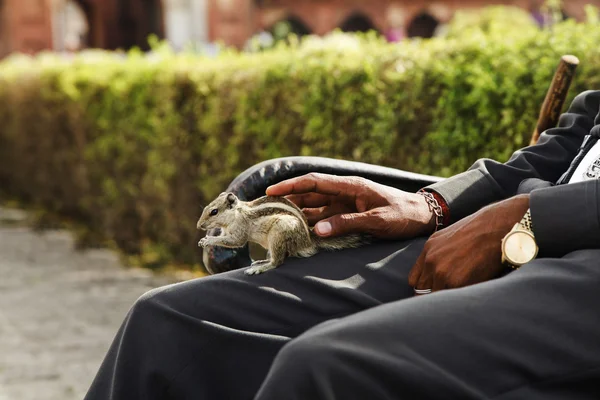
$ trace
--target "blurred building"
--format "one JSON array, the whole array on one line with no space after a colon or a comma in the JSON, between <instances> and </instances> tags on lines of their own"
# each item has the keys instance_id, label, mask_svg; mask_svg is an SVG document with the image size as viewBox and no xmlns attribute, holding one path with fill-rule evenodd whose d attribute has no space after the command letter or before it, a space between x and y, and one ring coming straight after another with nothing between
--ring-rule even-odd
<instances>
[{"instance_id":1,"label":"blurred building","mask_svg":"<svg viewBox=\"0 0 600 400\"><path fill-rule=\"evenodd\" d=\"M517 6L529 11L540 22L540 11L545 0L436 0L266 0L210 0L210 38L222 38L225 42L238 46L243 45L249 36L261 31L268 31L280 21L286 21L297 34L311 33L322 35L337 28L346 31L359 31L376 30L393 42L405 37L432 37L442 25L448 22L457 10L481 7L500 4ZM585 18L585 4L600 6L600 0L563 0L563 16L581 20Z\"/></svg>"},{"instance_id":2,"label":"blurred building","mask_svg":"<svg viewBox=\"0 0 600 400\"><path fill-rule=\"evenodd\" d=\"M160 38L169 38L177 48L190 41L199 42L208 42L208 0L0 0L0 57L14 51L33 53L46 49L61 51L74 51L89 47L110 49L138 47L148 49L148 35L153 34Z\"/></svg>"},{"instance_id":3,"label":"blurred building","mask_svg":"<svg viewBox=\"0 0 600 400\"><path fill-rule=\"evenodd\" d=\"M451 0L445 1L413 0L151 0L0 0L0 57L14 51L32 53L42 50L73 51L90 47L113 49L137 46L148 49L147 37L151 34L168 39L177 50L189 43L204 44L218 40L241 48L254 34L271 30L281 21L298 34L324 34L336 28L348 31L377 30L392 41L414 36L431 37L441 25L450 20L456 9L477 8L491 4L485 0ZM578 19L584 19L584 5L590 3L600 5L600 0L569 0L563 2L565 15ZM539 19L539 8L543 0L499 0L493 3L515 5L529 10Z\"/></svg>"}]
</instances>

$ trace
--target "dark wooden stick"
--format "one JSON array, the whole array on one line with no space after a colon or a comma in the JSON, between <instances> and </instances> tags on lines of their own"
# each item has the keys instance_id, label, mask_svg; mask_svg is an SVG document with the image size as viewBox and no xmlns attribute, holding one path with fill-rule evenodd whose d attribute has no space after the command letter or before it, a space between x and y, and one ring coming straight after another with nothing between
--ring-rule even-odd
<instances>
[{"instance_id":1,"label":"dark wooden stick","mask_svg":"<svg viewBox=\"0 0 600 400\"><path fill-rule=\"evenodd\" d=\"M576 56L570 55L563 55L561 59L547 93L543 104L541 108L537 124L531 139L530 145L536 144L539 139L541 133L550 128L556 127L576 69L579 64L579 60Z\"/></svg>"}]
</instances>

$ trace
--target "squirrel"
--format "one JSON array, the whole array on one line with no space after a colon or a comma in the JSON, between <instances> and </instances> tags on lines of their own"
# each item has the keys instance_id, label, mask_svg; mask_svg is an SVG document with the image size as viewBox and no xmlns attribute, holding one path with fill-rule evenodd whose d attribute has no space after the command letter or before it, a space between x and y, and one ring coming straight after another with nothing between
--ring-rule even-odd
<instances>
[{"instance_id":1,"label":"squirrel","mask_svg":"<svg viewBox=\"0 0 600 400\"><path fill-rule=\"evenodd\" d=\"M201 216L197 222L197 229L202 230L221 228L221 236L206 236L199 241L198 246L202 247L213 246L220 246L230 248L240 248L250 241L258 244L268 250L268 259L255 261L244 271L248 275L260 274L280 266L287 256L302 257L309 257L315 254L320 250L337 250L358 247L370 242L370 238L366 235L352 234L340 237L326 238L321 238L314 233L301 209L292 202L283 197L264 196L249 202L240 201L234 193L222 193L204 209Z\"/></svg>"}]
</instances>

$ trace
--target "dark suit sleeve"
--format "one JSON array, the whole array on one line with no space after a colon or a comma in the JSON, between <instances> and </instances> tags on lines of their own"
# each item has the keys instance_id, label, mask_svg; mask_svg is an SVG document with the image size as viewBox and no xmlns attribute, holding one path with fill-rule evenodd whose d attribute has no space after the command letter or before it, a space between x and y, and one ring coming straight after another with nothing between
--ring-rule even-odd
<instances>
[{"instance_id":1,"label":"dark suit sleeve","mask_svg":"<svg viewBox=\"0 0 600 400\"><path fill-rule=\"evenodd\" d=\"M530 195L530 205L533 229L541 254L545 256L561 256L577 249L600 248L600 180L594 179L587 181L534 190Z\"/></svg>"},{"instance_id":2,"label":"dark suit sleeve","mask_svg":"<svg viewBox=\"0 0 600 400\"><path fill-rule=\"evenodd\" d=\"M537 144L518 151L504 164L488 159L478 160L468 171L430 186L426 189L435 191L443 197L449 208L453 223L475 212L485 205L514 196L521 182L530 178L537 178L545 181L556 182L567 169L575 156L584 138L598 121L597 115L600 108L600 91L587 91L577 96L565 114L561 115L558 127L545 131ZM534 221L545 218L540 210L533 210L538 203L537 199L548 199L555 190L562 195L561 199L571 195L571 189L566 189L551 187L541 194L533 194L532 217ZM563 213L573 213L575 209L565 203ZM598 218L597 209L595 214L589 214L589 218ZM588 197L588 201L597 201ZM543 206L551 200L546 200Z\"/></svg>"}]
</instances>

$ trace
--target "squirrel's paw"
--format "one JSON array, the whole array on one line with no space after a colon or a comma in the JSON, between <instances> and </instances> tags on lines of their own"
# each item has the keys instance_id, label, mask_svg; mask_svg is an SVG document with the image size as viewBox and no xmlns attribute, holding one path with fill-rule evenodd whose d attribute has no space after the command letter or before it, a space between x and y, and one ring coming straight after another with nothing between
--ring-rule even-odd
<instances>
[{"instance_id":1,"label":"squirrel's paw","mask_svg":"<svg viewBox=\"0 0 600 400\"><path fill-rule=\"evenodd\" d=\"M256 266L268 263L270 261L268 260L258 260L251 263L252 268L254 266Z\"/></svg>"},{"instance_id":2,"label":"squirrel's paw","mask_svg":"<svg viewBox=\"0 0 600 400\"><path fill-rule=\"evenodd\" d=\"M198 242L198 246L203 248L209 246L210 246L210 239L208 237L204 237Z\"/></svg>"},{"instance_id":3,"label":"squirrel's paw","mask_svg":"<svg viewBox=\"0 0 600 400\"><path fill-rule=\"evenodd\" d=\"M269 270L276 268L276 266L274 266L269 262L267 262L267 263L255 265L245 270L245 274L248 275L256 275L261 274Z\"/></svg>"}]
</instances>

